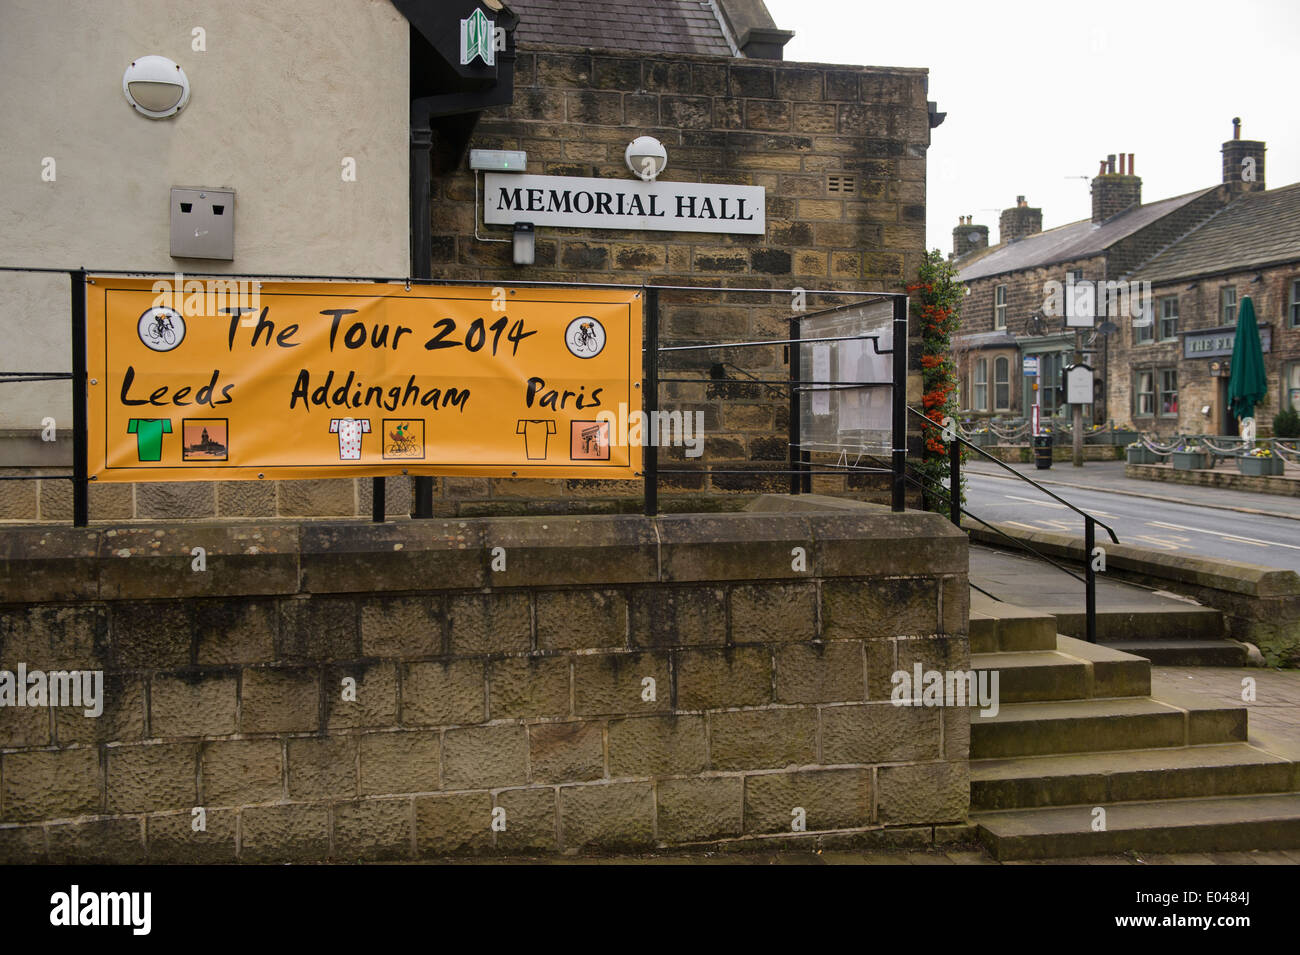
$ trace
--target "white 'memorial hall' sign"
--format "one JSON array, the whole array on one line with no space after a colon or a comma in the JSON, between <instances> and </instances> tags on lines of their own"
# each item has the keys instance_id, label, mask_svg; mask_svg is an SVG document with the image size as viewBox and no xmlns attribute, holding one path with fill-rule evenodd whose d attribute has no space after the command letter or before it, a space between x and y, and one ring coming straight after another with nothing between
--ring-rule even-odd
<instances>
[{"instance_id":1,"label":"white 'memorial hall' sign","mask_svg":"<svg viewBox=\"0 0 1300 955\"><path fill-rule=\"evenodd\" d=\"M719 233L760 234L765 233L765 191L763 187L685 182L627 180L488 173L485 177L484 222L506 225L527 221L535 225L607 229L636 229Z\"/></svg>"}]
</instances>

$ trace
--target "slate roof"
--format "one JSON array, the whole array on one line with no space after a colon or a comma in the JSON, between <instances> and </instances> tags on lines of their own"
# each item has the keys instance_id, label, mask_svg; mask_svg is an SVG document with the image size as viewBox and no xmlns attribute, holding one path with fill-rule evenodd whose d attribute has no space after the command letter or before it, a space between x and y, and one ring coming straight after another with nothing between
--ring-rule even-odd
<instances>
[{"instance_id":1,"label":"slate roof","mask_svg":"<svg viewBox=\"0 0 1300 955\"><path fill-rule=\"evenodd\" d=\"M1244 194L1209 218L1181 239L1151 258L1134 270L1134 278L1155 283L1216 272L1234 271L1261 267L1269 264L1300 260L1300 183L1272 190Z\"/></svg>"},{"instance_id":2,"label":"slate roof","mask_svg":"<svg viewBox=\"0 0 1300 955\"><path fill-rule=\"evenodd\" d=\"M520 17L515 39L521 46L546 45L619 50L648 53L659 52L736 56L711 3L695 0L523 0L507 0L510 9Z\"/></svg>"},{"instance_id":3,"label":"slate roof","mask_svg":"<svg viewBox=\"0 0 1300 955\"><path fill-rule=\"evenodd\" d=\"M1090 219L1072 223L1026 237L1014 242L1001 244L959 271L959 278L964 281L1091 256L1100 253L1111 245L1216 188L1212 187L1180 196L1137 206L1100 224L1094 224Z\"/></svg>"}]
</instances>

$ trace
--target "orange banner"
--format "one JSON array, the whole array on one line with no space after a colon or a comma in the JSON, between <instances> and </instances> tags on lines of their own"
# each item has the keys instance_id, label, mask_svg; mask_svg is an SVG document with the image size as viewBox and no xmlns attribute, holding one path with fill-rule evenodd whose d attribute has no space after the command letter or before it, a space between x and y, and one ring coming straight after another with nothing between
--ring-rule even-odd
<instances>
[{"instance_id":1,"label":"orange banner","mask_svg":"<svg viewBox=\"0 0 1300 955\"><path fill-rule=\"evenodd\" d=\"M640 290L555 289L350 283L295 283L127 279L92 275L87 287L89 475L100 482L289 479L393 474L632 479L641 473L641 448L613 445L610 424L599 412L640 409L642 297Z\"/></svg>"}]
</instances>

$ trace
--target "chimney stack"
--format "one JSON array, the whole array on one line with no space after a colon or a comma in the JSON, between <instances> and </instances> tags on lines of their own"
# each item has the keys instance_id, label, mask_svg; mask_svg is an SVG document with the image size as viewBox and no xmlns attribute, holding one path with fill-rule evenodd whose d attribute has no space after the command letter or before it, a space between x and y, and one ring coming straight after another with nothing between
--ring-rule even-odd
<instances>
[{"instance_id":1,"label":"chimney stack","mask_svg":"<svg viewBox=\"0 0 1300 955\"><path fill-rule=\"evenodd\" d=\"M1134 174L1134 153L1109 155L1101 161L1098 175L1092 180L1092 223L1101 223L1133 206L1141 204L1141 179Z\"/></svg>"},{"instance_id":2,"label":"chimney stack","mask_svg":"<svg viewBox=\"0 0 1300 955\"><path fill-rule=\"evenodd\" d=\"M972 225L973 216L959 216L959 226L953 229L953 258L959 258L971 252L988 246L989 228L984 225Z\"/></svg>"},{"instance_id":3,"label":"chimney stack","mask_svg":"<svg viewBox=\"0 0 1300 955\"><path fill-rule=\"evenodd\" d=\"M1042 231L1042 209L1029 207L1024 195L1016 196L1016 206L1003 210L1000 216L999 225L999 239L1001 243L1013 242Z\"/></svg>"},{"instance_id":4,"label":"chimney stack","mask_svg":"<svg viewBox=\"0 0 1300 955\"><path fill-rule=\"evenodd\" d=\"M1234 193L1265 190L1265 142L1240 139L1241 129L1241 118L1233 118L1233 138L1222 145L1222 181Z\"/></svg>"}]
</instances>

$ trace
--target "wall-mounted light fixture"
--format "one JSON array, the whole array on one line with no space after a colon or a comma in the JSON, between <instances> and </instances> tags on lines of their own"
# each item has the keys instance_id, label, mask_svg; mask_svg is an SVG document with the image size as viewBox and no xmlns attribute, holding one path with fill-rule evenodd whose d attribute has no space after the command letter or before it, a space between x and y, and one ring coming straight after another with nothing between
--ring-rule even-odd
<instances>
[{"instance_id":1,"label":"wall-mounted light fixture","mask_svg":"<svg viewBox=\"0 0 1300 955\"><path fill-rule=\"evenodd\" d=\"M469 160L470 168L474 171L475 191L474 220L474 235L476 240L486 242L514 242L514 261L516 265L532 264L532 227L529 223L529 259L527 263L520 261L519 257L521 253L520 240L517 233L514 239L501 238L483 235L479 233L480 214L479 209L479 172L514 173L522 173L526 171L527 151L471 149Z\"/></svg>"},{"instance_id":2,"label":"wall-mounted light fixture","mask_svg":"<svg viewBox=\"0 0 1300 955\"><path fill-rule=\"evenodd\" d=\"M189 80L180 65L165 57L157 55L149 55L133 60L124 73L122 84L123 91L129 103L141 114L152 119L160 119L172 116L185 106L190 96Z\"/></svg>"},{"instance_id":3,"label":"wall-mounted light fixture","mask_svg":"<svg viewBox=\"0 0 1300 955\"><path fill-rule=\"evenodd\" d=\"M525 151L473 149L470 152L470 168L475 171L512 172L522 172L526 170L527 155Z\"/></svg>"},{"instance_id":4,"label":"wall-mounted light fixture","mask_svg":"<svg viewBox=\"0 0 1300 955\"><path fill-rule=\"evenodd\" d=\"M1193 282L1186 287L1185 291L1190 291L1194 290L1198 287L1199 283L1197 282Z\"/></svg>"},{"instance_id":5,"label":"wall-mounted light fixture","mask_svg":"<svg viewBox=\"0 0 1300 955\"><path fill-rule=\"evenodd\" d=\"M1262 282L1262 273L1258 273L1251 279L1251 284L1256 284Z\"/></svg>"},{"instance_id":6,"label":"wall-mounted light fixture","mask_svg":"<svg viewBox=\"0 0 1300 955\"><path fill-rule=\"evenodd\" d=\"M667 160L666 150L661 142L651 136L641 136L631 142L625 152L625 160L629 169L645 182L654 181L666 166Z\"/></svg>"},{"instance_id":7,"label":"wall-mounted light fixture","mask_svg":"<svg viewBox=\"0 0 1300 955\"><path fill-rule=\"evenodd\" d=\"M516 222L513 227L513 264L517 266L529 266L534 264L535 258L535 234L533 222Z\"/></svg>"}]
</instances>

